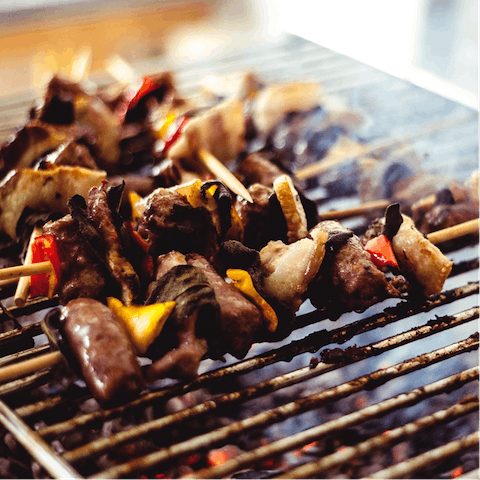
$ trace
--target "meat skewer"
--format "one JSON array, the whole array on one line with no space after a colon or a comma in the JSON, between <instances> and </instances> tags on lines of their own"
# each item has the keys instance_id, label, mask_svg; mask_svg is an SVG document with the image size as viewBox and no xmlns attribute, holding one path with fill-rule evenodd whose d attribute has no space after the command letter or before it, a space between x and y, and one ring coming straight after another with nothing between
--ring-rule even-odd
<instances>
[{"instance_id":1,"label":"meat skewer","mask_svg":"<svg viewBox=\"0 0 480 480\"><path fill-rule=\"evenodd\" d=\"M239 180L227 169L223 163L218 160L216 156L204 147L198 146L196 153L196 158L207 171L217 178L235 193L245 199L249 202L253 202L247 190ZM118 56L107 61L107 71L118 81L132 84L139 81L130 65ZM176 142L175 150L178 152L182 151L181 143L186 141L181 137ZM194 140L197 144L201 140L197 138ZM190 136L191 135L187 130L186 134Z\"/></svg>"}]
</instances>

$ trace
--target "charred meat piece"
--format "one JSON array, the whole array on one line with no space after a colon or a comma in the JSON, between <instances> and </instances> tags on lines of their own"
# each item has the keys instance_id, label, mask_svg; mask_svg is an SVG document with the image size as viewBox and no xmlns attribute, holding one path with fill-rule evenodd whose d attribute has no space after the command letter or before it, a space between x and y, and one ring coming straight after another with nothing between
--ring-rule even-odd
<instances>
[{"instance_id":1,"label":"charred meat piece","mask_svg":"<svg viewBox=\"0 0 480 480\"><path fill-rule=\"evenodd\" d=\"M48 86L44 105L40 112L40 118L53 123L64 123L68 120L93 129L95 140L93 147L98 164L103 168L112 168L117 164L120 154L120 145L121 123L118 115L111 111L99 96L87 93L79 84L56 76L51 81ZM73 115L69 112L73 107Z\"/></svg>"},{"instance_id":2,"label":"charred meat piece","mask_svg":"<svg viewBox=\"0 0 480 480\"><path fill-rule=\"evenodd\" d=\"M71 215L67 215L57 220L45 224L43 230L45 234L52 234L57 242L62 274L59 284L58 293L62 304L79 297L86 297L99 300L104 300L108 294L110 274L81 233L78 223Z\"/></svg>"},{"instance_id":3,"label":"charred meat piece","mask_svg":"<svg viewBox=\"0 0 480 480\"><path fill-rule=\"evenodd\" d=\"M243 199L237 199L235 207L242 223L244 228L243 242L246 246L259 250L265 246L270 240L280 240L287 242L287 238L288 228L286 219L282 210L281 206L273 189L259 184L253 184L247 189L255 202L249 203Z\"/></svg>"},{"instance_id":4,"label":"charred meat piece","mask_svg":"<svg viewBox=\"0 0 480 480\"><path fill-rule=\"evenodd\" d=\"M110 309L98 301L88 298L78 298L69 302L63 309L61 315L61 328L63 336L80 367L83 378L95 399L103 404L115 403L121 403L127 400L143 388L144 383L139 362L130 340L117 319Z\"/></svg>"},{"instance_id":5,"label":"charred meat piece","mask_svg":"<svg viewBox=\"0 0 480 480\"><path fill-rule=\"evenodd\" d=\"M318 309L326 305L332 318L336 318L346 311L362 311L377 302L389 297L395 297L400 296L400 292L394 284L399 280L389 281L384 273L377 268L371 259L370 254L365 251L359 238L337 221L322 221L313 230L328 232L329 238L325 258L315 281L311 283L309 290L309 298Z\"/></svg>"},{"instance_id":6,"label":"charred meat piece","mask_svg":"<svg viewBox=\"0 0 480 480\"><path fill-rule=\"evenodd\" d=\"M87 203L89 216L103 241L106 257L106 263L113 277L120 286L122 303L129 306L139 293L140 287L140 281L138 276L132 265L127 259L123 251L116 225L115 226L113 215L109 201L109 195L113 191L103 186L92 188L89 193Z\"/></svg>"},{"instance_id":7,"label":"charred meat piece","mask_svg":"<svg viewBox=\"0 0 480 480\"><path fill-rule=\"evenodd\" d=\"M63 143L68 140L69 136L66 131L58 129L45 123L33 120L22 128L8 141L3 144L0 148L0 172L4 174L12 169L29 168L42 156L56 149Z\"/></svg>"},{"instance_id":8,"label":"charred meat piece","mask_svg":"<svg viewBox=\"0 0 480 480\"><path fill-rule=\"evenodd\" d=\"M285 173L281 168L271 161L265 155L260 152L255 152L248 155L240 161L235 173L236 175L246 187L256 183L272 188L275 180L277 178Z\"/></svg>"},{"instance_id":9,"label":"charred meat piece","mask_svg":"<svg viewBox=\"0 0 480 480\"><path fill-rule=\"evenodd\" d=\"M165 324L160 334L147 353L154 360L152 364L147 370L146 374L149 379L156 379L165 377L182 378L192 378L196 376L200 360L205 356L208 350L212 355L217 349L219 327L218 323L219 307L214 291L201 269L187 264L185 257L178 252L171 252L158 258L157 280L149 285L149 294L145 304L160 303L174 300L176 304Z\"/></svg>"},{"instance_id":10,"label":"charred meat piece","mask_svg":"<svg viewBox=\"0 0 480 480\"><path fill-rule=\"evenodd\" d=\"M479 206L478 200L470 199L467 195L464 201L457 202L451 189L447 188L436 193L434 203L428 202L428 198L423 202L418 202L412 206L413 219L417 227L422 233L426 234L477 218Z\"/></svg>"},{"instance_id":11,"label":"charred meat piece","mask_svg":"<svg viewBox=\"0 0 480 480\"><path fill-rule=\"evenodd\" d=\"M246 355L252 344L260 338L265 330L265 326L261 313L257 307L249 301L231 284L226 283L224 279L219 275L208 261L200 255L196 254L190 254L186 256L188 264L198 268L204 273L209 283L212 287L215 293L215 297L220 307L220 321L221 343L218 347L222 350L218 354L229 353L233 355L237 358L242 358Z\"/></svg>"},{"instance_id":12,"label":"charred meat piece","mask_svg":"<svg viewBox=\"0 0 480 480\"><path fill-rule=\"evenodd\" d=\"M218 243L218 233L212 221L212 217L209 211L203 206L193 207L185 197L173 189L158 188L145 199L145 210L139 221L138 232L147 242L150 254L155 258L159 255L174 250L184 253L195 252L202 254L210 261L214 261L219 248Z\"/></svg>"},{"instance_id":13,"label":"charred meat piece","mask_svg":"<svg viewBox=\"0 0 480 480\"><path fill-rule=\"evenodd\" d=\"M11 175L7 176L0 185L0 230L15 240L17 223L25 208L29 207L32 211L41 211L56 212L64 214L68 213L67 201L76 194L87 197L89 189L102 183L106 178L106 173L102 171L95 171L78 167L60 166L45 171L28 169L24 169L12 171Z\"/></svg>"}]
</instances>

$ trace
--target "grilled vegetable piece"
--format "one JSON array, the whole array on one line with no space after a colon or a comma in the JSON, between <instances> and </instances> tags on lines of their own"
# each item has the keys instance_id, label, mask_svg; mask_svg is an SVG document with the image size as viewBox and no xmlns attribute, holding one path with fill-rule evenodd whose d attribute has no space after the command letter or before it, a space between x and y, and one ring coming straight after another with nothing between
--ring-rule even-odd
<instances>
[{"instance_id":1,"label":"grilled vegetable piece","mask_svg":"<svg viewBox=\"0 0 480 480\"><path fill-rule=\"evenodd\" d=\"M308 237L304 238L286 246L282 241L270 241L260 252L260 259L265 275L263 279L263 288L267 295L276 299L285 307L294 312L297 311L304 299L304 295L310 283L315 277L322 263L325 253L325 246L329 235L324 231L313 229Z\"/></svg>"},{"instance_id":2,"label":"grilled vegetable piece","mask_svg":"<svg viewBox=\"0 0 480 480\"><path fill-rule=\"evenodd\" d=\"M228 269L226 273L228 278L232 280L235 287L237 288L251 301L261 310L269 331L273 332L277 329L278 323L278 319L275 311L257 291L254 286L251 276L247 271L239 269Z\"/></svg>"},{"instance_id":3,"label":"grilled vegetable piece","mask_svg":"<svg viewBox=\"0 0 480 480\"><path fill-rule=\"evenodd\" d=\"M31 248L32 250L32 264L42 262L47 260L51 263L53 268L51 274L46 274L32 275L30 279L30 297L43 296L47 296L50 298L54 295L61 277L61 262L58 253L57 244L54 235L39 235L33 240Z\"/></svg>"},{"instance_id":4,"label":"grilled vegetable piece","mask_svg":"<svg viewBox=\"0 0 480 480\"><path fill-rule=\"evenodd\" d=\"M76 194L87 196L90 188L101 184L106 178L106 173L102 171L95 171L79 167L60 166L44 171L39 170L23 169L14 171L4 179L0 186L0 230L15 240L17 223L26 206L35 211L45 211L63 213L68 213L67 201Z\"/></svg>"},{"instance_id":5,"label":"grilled vegetable piece","mask_svg":"<svg viewBox=\"0 0 480 480\"><path fill-rule=\"evenodd\" d=\"M144 354L148 348L159 335L168 317L175 306L175 302L173 301L145 306L132 305L128 306L124 306L121 301L112 296L107 299L108 306L115 314L127 332L138 354Z\"/></svg>"},{"instance_id":6,"label":"grilled vegetable piece","mask_svg":"<svg viewBox=\"0 0 480 480\"><path fill-rule=\"evenodd\" d=\"M421 286L423 294L427 297L433 294L437 294L441 292L444 284L452 269L453 263L434 245L420 232L416 228L412 219L406 215L402 215L403 221L399 228L397 233L392 237L392 246L401 271L408 279L412 279Z\"/></svg>"},{"instance_id":7,"label":"grilled vegetable piece","mask_svg":"<svg viewBox=\"0 0 480 480\"><path fill-rule=\"evenodd\" d=\"M287 234L288 242L291 243L306 237L308 233L306 215L298 193L294 186L292 181L289 175L283 175L274 180L273 188L275 192L287 224Z\"/></svg>"},{"instance_id":8,"label":"grilled vegetable piece","mask_svg":"<svg viewBox=\"0 0 480 480\"><path fill-rule=\"evenodd\" d=\"M61 317L62 335L80 367L83 378L95 399L103 404L118 403L123 402L141 390L144 384L140 365L132 344L123 328L111 310L106 306L96 300L85 298L79 298L69 302L62 310Z\"/></svg>"}]
</instances>

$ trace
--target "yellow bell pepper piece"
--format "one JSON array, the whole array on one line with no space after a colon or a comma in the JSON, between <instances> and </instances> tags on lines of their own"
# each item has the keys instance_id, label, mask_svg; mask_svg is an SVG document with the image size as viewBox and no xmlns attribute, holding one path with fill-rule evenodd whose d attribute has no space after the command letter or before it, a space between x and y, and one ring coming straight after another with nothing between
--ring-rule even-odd
<instances>
[{"instance_id":1,"label":"yellow bell pepper piece","mask_svg":"<svg viewBox=\"0 0 480 480\"><path fill-rule=\"evenodd\" d=\"M144 354L160 333L167 319L175 306L176 302L174 301L143 306L129 305L131 306L124 306L121 301L113 297L108 297L107 301L108 306L117 317L127 332L138 354Z\"/></svg>"},{"instance_id":2,"label":"yellow bell pepper piece","mask_svg":"<svg viewBox=\"0 0 480 480\"><path fill-rule=\"evenodd\" d=\"M247 271L239 269L228 269L226 272L227 277L233 281L233 285L237 288L262 311L265 322L266 321L268 330L274 332L278 325L278 319L275 311L256 290L250 275Z\"/></svg>"},{"instance_id":3,"label":"yellow bell pepper piece","mask_svg":"<svg viewBox=\"0 0 480 480\"><path fill-rule=\"evenodd\" d=\"M172 125L176 118L176 116L174 112L169 112L166 116L163 122L159 127L155 129L155 133L158 139L159 139L163 140L165 137L170 126Z\"/></svg>"},{"instance_id":4,"label":"yellow bell pepper piece","mask_svg":"<svg viewBox=\"0 0 480 480\"><path fill-rule=\"evenodd\" d=\"M144 211L145 207L144 201L142 203L143 198L138 193L134 191L129 191L128 196L132 213L132 217L134 222L138 222Z\"/></svg>"}]
</instances>

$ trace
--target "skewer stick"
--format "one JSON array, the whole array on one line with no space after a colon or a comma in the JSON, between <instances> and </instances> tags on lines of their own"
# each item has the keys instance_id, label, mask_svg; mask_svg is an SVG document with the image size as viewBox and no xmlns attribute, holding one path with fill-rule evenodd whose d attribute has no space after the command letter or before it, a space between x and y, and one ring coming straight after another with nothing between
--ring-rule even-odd
<instances>
[{"instance_id":1,"label":"skewer stick","mask_svg":"<svg viewBox=\"0 0 480 480\"><path fill-rule=\"evenodd\" d=\"M428 240L435 244L445 242L463 236L471 234L479 233L479 220L478 218L457 225L433 232L427 235Z\"/></svg>"},{"instance_id":2,"label":"skewer stick","mask_svg":"<svg viewBox=\"0 0 480 480\"><path fill-rule=\"evenodd\" d=\"M51 367L59 362L63 359L63 355L60 351L56 350L24 361L5 366L0 369L0 383L19 378L43 369Z\"/></svg>"},{"instance_id":3,"label":"skewer stick","mask_svg":"<svg viewBox=\"0 0 480 480\"><path fill-rule=\"evenodd\" d=\"M320 212L320 216L323 220L327 220L347 218L371 212L377 210L381 210L387 207L392 201L387 199L382 199L382 200L367 202L361 205L345 209L328 211L324 212Z\"/></svg>"},{"instance_id":4,"label":"skewer stick","mask_svg":"<svg viewBox=\"0 0 480 480\"><path fill-rule=\"evenodd\" d=\"M60 351L54 351L34 358L0 368L0 383L19 378L42 369L50 367L58 363L62 360L63 356ZM479 219L475 219L470 221L429 234L428 239L433 243L439 243L457 238L461 236L478 232L479 228ZM24 266L0 270L0 273L5 270L11 270L17 268L24 268ZM43 264L50 264L49 269L52 268L50 262L43 262ZM42 265L40 264L32 264L35 265Z\"/></svg>"},{"instance_id":5,"label":"skewer stick","mask_svg":"<svg viewBox=\"0 0 480 480\"><path fill-rule=\"evenodd\" d=\"M53 272L53 268L50 261L46 261L27 265L23 265L11 267L0 269L0 280L8 280L17 279L21 277Z\"/></svg>"},{"instance_id":6,"label":"skewer stick","mask_svg":"<svg viewBox=\"0 0 480 480\"><path fill-rule=\"evenodd\" d=\"M28 295L30 286L30 276L24 276L19 279L16 291L14 297L14 302L16 306L21 307L25 306L26 299ZM24 265L28 265L32 264L32 245L35 238L43 234L43 230L41 227L34 227L30 239L27 249L27 251L24 262Z\"/></svg>"},{"instance_id":7,"label":"skewer stick","mask_svg":"<svg viewBox=\"0 0 480 480\"><path fill-rule=\"evenodd\" d=\"M203 165L215 176L219 178L223 183L235 193L251 203L253 203L253 200L250 194L246 188L215 156L201 147L198 152L198 156Z\"/></svg>"},{"instance_id":8,"label":"skewer stick","mask_svg":"<svg viewBox=\"0 0 480 480\"><path fill-rule=\"evenodd\" d=\"M461 119L450 122L435 123L419 130L413 135L406 136L402 138L394 138L380 144L374 144L357 152L353 150L349 150L339 153L330 154L321 160L312 163L300 169L295 173L295 177L300 180L305 180L309 178L317 176L334 166L355 158L358 159L363 159L369 156L376 156L377 153L387 149L399 150L403 148L409 150L413 150L413 143L421 139L448 129L455 125L465 124L471 122L473 114L469 114Z\"/></svg>"}]
</instances>

